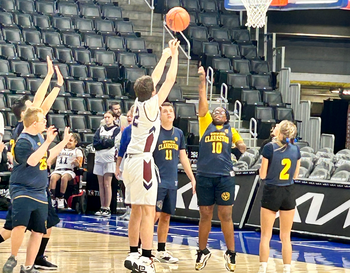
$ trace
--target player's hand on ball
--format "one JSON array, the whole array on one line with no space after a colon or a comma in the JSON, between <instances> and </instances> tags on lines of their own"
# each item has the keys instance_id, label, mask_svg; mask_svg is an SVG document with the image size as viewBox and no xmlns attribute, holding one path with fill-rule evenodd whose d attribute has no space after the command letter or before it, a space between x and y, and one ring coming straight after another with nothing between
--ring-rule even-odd
<instances>
[{"instance_id":1,"label":"player's hand on ball","mask_svg":"<svg viewBox=\"0 0 350 273\"><path fill-rule=\"evenodd\" d=\"M68 143L70 138L71 138L72 134L71 132L70 134L70 127L65 127L63 141L67 143Z\"/></svg>"},{"instance_id":2,"label":"player's hand on ball","mask_svg":"<svg viewBox=\"0 0 350 273\"><path fill-rule=\"evenodd\" d=\"M48 55L47 58L47 64L48 70L47 74L51 76L54 74L54 69L52 61Z\"/></svg>"},{"instance_id":3,"label":"player's hand on ball","mask_svg":"<svg viewBox=\"0 0 350 273\"><path fill-rule=\"evenodd\" d=\"M178 49L180 42L180 41L176 39L173 39L169 41L169 47L171 51L171 55L174 56L178 54Z\"/></svg>"},{"instance_id":4,"label":"player's hand on ball","mask_svg":"<svg viewBox=\"0 0 350 273\"><path fill-rule=\"evenodd\" d=\"M46 135L46 140L50 143L54 140L58 133L56 128L54 126L50 126L47 130Z\"/></svg>"},{"instance_id":5,"label":"player's hand on ball","mask_svg":"<svg viewBox=\"0 0 350 273\"><path fill-rule=\"evenodd\" d=\"M162 53L163 56L167 58L171 57L172 55L171 49L168 47L164 49Z\"/></svg>"},{"instance_id":6,"label":"player's hand on ball","mask_svg":"<svg viewBox=\"0 0 350 273\"><path fill-rule=\"evenodd\" d=\"M57 85L62 86L64 82L63 77L60 71L58 66L56 66L54 67L56 72L57 78Z\"/></svg>"}]
</instances>

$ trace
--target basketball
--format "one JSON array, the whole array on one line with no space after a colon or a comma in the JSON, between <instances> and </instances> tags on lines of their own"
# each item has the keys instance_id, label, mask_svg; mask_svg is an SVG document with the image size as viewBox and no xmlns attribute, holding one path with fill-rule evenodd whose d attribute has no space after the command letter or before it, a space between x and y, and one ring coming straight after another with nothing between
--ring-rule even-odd
<instances>
[{"instance_id":1,"label":"basketball","mask_svg":"<svg viewBox=\"0 0 350 273\"><path fill-rule=\"evenodd\" d=\"M190 21L190 16L186 10L184 8L180 7L175 7L171 9L170 9L166 15L166 23L169 28L173 31L177 32L185 30L189 25Z\"/></svg>"}]
</instances>

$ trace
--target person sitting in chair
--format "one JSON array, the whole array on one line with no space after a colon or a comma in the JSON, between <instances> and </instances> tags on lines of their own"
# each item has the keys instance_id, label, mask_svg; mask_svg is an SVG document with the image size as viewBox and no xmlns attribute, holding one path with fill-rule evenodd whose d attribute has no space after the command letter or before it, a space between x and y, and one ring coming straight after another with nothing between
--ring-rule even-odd
<instances>
[{"instance_id":1,"label":"person sitting in chair","mask_svg":"<svg viewBox=\"0 0 350 273\"><path fill-rule=\"evenodd\" d=\"M53 207L57 204L57 208L61 209L65 208L65 201L64 197L67 187L69 181L75 178L76 174L75 175L74 168L76 167L81 168L83 161L83 154L81 149L76 147L80 141L80 135L74 132L66 146L60 153L57 158L54 172L51 174L50 181L50 190L52 197ZM55 193L57 181L61 179L60 191L59 195Z\"/></svg>"}]
</instances>

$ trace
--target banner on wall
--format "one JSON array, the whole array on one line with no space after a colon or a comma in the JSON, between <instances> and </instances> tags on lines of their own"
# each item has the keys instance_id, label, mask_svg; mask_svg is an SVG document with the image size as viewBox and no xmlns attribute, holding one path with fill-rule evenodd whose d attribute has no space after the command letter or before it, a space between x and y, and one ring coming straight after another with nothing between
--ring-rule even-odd
<instances>
[{"instance_id":1,"label":"banner on wall","mask_svg":"<svg viewBox=\"0 0 350 273\"><path fill-rule=\"evenodd\" d=\"M246 171L236 172L235 183L235 203L233 209L233 220L234 224L240 228L243 227L254 199L257 188L258 181L258 177L255 170L253 171ZM184 172L179 172L178 177L178 185L176 209L175 216L184 219L192 219L190 220L199 219L199 208L197 204L197 196L192 194L192 188L191 184L189 180ZM216 206L215 206L213 218L213 222L219 222Z\"/></svg>"},{"instance_id":2,"label":"banner on wall","mask_svg":"<svg viewBox=\"0 0 350 273\"><path fill-rule=\"evenodd\" d=\"M342 239L350 239L350 185L345 183L329 181L321 181L295 180L296 208L292 232L337 238ZM261 185L257 194L247 222L247 226L257 227L260 226L260 202L262 195L262 191L263 185ZM279 215L277 214L274 228L279 230Z\"/></svg>"}]
</instances>

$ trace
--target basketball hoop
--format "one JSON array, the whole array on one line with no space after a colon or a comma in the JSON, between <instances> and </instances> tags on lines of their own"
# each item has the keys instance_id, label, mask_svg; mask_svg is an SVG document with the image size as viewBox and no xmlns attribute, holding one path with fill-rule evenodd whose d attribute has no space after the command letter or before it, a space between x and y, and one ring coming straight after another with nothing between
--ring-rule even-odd
<instances>
[{"instance_id":1,"label":"basketball hoop","mask_svg":"<svg viewBox=\"0 0 350 273\"><path fill-rule=\"evenodd\" d=\"M242 0L243 3L247 11L247 21L246 26L256 28L262 28L265 24L266 19L265 21L267 11L272 1L273 0Z\"/></svg>"}]
</instances>

